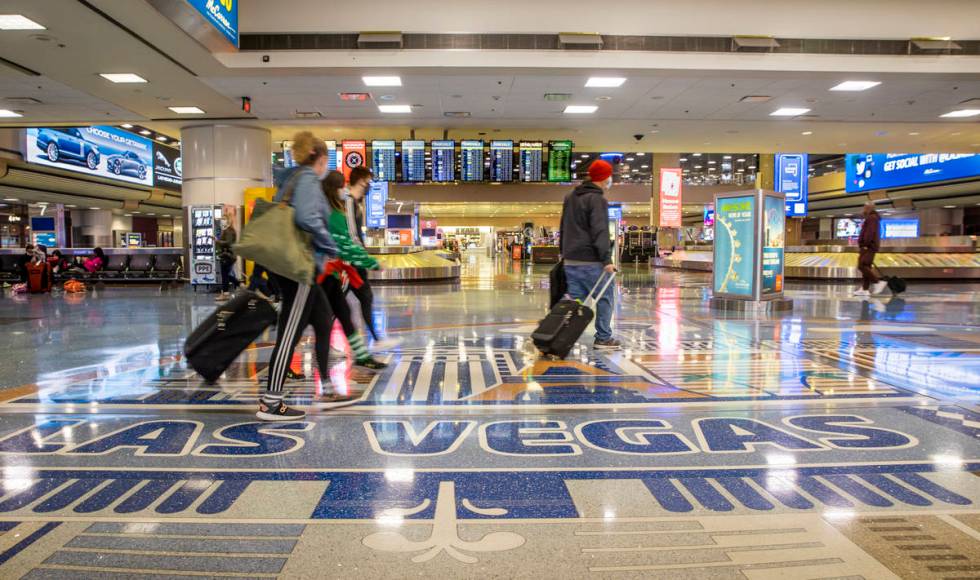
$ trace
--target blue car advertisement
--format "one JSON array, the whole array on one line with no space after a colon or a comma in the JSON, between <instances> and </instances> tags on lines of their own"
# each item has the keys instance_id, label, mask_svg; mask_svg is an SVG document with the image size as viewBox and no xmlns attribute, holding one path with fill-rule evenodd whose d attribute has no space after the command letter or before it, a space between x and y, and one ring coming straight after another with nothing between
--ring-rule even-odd
<instances>
[{"instance_id":1,"label":"blue car advertisement","mask_svg":"<svg viewBox=\"0 0 980 580\"><path fill-rule=\"evenodd\" d=\"M848 193L855 193L888 188L900 187L932 182L974 177L980 175L980 154L926 153L900 154L865 154L847 154L846 159L846 177L845 188Z\"/></svg>"},{"instance_id":2,"label":"blue car advertisement","mask_svg":"<svg viewBox=\"0 0 980 580\"><path fill-rule=\"evenodd\" d=\"M42 128L28 128L25 133L24 158L29 162L103 178L129 182L152 187L154 183L153 176L153 145L151 141L116 128L105 126Z\"/></svg>"}]
</instances>

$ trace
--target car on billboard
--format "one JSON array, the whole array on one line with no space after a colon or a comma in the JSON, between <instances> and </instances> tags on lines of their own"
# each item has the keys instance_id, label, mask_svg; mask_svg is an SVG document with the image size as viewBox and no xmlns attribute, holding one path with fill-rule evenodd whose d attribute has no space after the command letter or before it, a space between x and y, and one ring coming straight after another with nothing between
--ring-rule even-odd
<instances>
[{"instance_id":1,"label":"car on billboard","mask_svg":"<svg viewBox=\"0 0 980 580\"><path fill-rule=\"evenodd\" d=\"M37 132L36 144L38 149L45 152L48 160L53 163L71 161L83 164L91 171L98 169L100 161L100 152L97 146L86 140L77 128L68 128L63 130L40 128Z\"/></svg>"},{"instance_id":2,"label":"car on billboard","mask_svg":"<svg viewBox=\"0 0 980 580\"><path fill-rule=\"evenodd\" d=\"M123 153L112 155L107 158L107 169L116 175L126 174L134 175L141 180L145 179L147 172L147 168L138 155L130 150Z\"/></svg>"}]
</instances>

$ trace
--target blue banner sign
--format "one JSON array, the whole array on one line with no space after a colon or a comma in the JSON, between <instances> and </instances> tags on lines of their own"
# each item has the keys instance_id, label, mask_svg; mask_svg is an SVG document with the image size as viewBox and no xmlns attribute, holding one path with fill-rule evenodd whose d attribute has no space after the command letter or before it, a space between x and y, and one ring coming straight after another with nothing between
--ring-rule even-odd
<instances>
[{"instance_id":1,"label":"blue banner sign","mask_svg":"<svg viewBox=\"0 0 980 580\"><path fill-rule=\"evenodd\" d=\"M777 192L785 194L786 215L792 217L803 217L807 215L808 192L808 154L780 154L776 155L777 179L775 184Z\"/></svg>"},{"instance_id":2,"label":"blue banner sign","mask_svg":"<svg viewBox=\"0 0 980 580\"><path fill-rule=\"evenodd\" d=\"M186 0L193 7L216 29L236 47L239 46L238 0Z\"/></svg>"},{"instance_id":3,"label":"blue banner sign","mask_svg":"<svg viewBox=\"0 0 980 580\"><path fill-rule=\"evenodd\" d=\"M847 154L846 159L846 179L845 188L848 193L864 192L871 190L900 187L932 182L966 178L980 176L980 154L924 153L912 154Z\"/></svg>"},{"instance_id":4,"label":"blue banner sign","mask_svg":"<svg viewBox=\"0 0 980 580\"><path fill-rule=\"evenodd\" d=\"M755 253L755 197L751 195L717 199L715 210L715 229L713 283L713 289L716 296L720 294L749 297L754 296L754 284L753 265Z\"/></svg>"},{"instance_id":5,"label":"blue banner sign","mask_svg":"<svg viewBox=\"0 0 980 580\"><path fill-rule=\"evenodd\" d=\"M153 144L150 140L113 127L105 126L90 126L92 127L29 128L25 131L24 158L28 162L102 178L129 182L152 187L154 183Z\"/></svg>"},{"instance_id":6,"label":"blue banner sign","mask_svg":"<svg viewBox=\"0 0 980 580\"><path fill-rule=\"evenodd\" d=\"M377 229L382 229L386 227L385 218L385 207L388 195L388 181L372 181L365 200L366 224L368 228Z\"/></svg>"}]
</instances>

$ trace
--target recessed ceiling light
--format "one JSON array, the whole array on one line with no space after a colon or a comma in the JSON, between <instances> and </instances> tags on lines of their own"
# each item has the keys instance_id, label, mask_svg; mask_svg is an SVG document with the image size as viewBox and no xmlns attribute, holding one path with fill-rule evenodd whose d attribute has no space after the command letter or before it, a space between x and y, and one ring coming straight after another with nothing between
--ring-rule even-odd
<instances>
[{"instance_id":1,"label":"recessed ceiling light","mask_svg":"<svg viewBox=\"0 0 980 580\"><path fill-rule=\"evenodd\" d=\"M569 105L565 107L563 112L566 114L590 114L595 112L599 107L592 105Z\"/></svg>"},{"instance_id":2,"label":"recessed ceiling light","mask_svg":"<svg viewBox=\"0 0 980 580\"><path fill-rule=\"evenodd\" d=\"M713 165L717 163L717 162L713 160L709 160L708 163L709 165Z\"/></svg>"},{"instance_id":3,"label":"recessed ceiling light","mask_svg":"<svg viewBox=\"0 0 980 580\"><path fill-rule=\"evenodd\" d=\"M19 198L3 198L4 201L11 201L9 202L19 201Z\"/></svg>"},{"instance_id":4,"label":"recessed ceiling light","mask_svg":"<svg viewBox=\"0 0 980 580\"><path fill-rule=\"evenodd\" d=\"M971 117L980 115L980 109L960 109L941 115L941 117L946 118L958 118Z\"/></svg>"},{"instance_id":5,"label":"recessed ceiling light","mask_svg":"<svg viewBox=\"0 0 980 580\"><path fill-rule=\"evenodd\" d=\"M683 157L678 160L681 162L685 162L689 160L685 157Z\"/></svg>"},{"instance_id":6,"label":"recessed ceiling light","mask_svg":"<svg viewBox=\"0 0 980 580\"><path fill-rule=\"evenodd\" d=\"M911 136L916 136L920 134L919 132L909 132L908 135Z\"/></svg>"},{"instance_id":7,"label":"recessed ceiling light","mask_svg":"<svg viewBox=\"0 0 980 580\"><path fill-rule=\"evenodd\" d=\"M770 113L770 116L797 116L802 115L807 113L812 109L806 108L784 107Z\"/></svg>"},{"instance_id":8,"label":"recessed ceiling light","mask_svg":"<svg viewBox=\"0 0 980 580\"><path fill-rule=\"evenodd\" d=\"M164 142L167 141L167 137L163 135L159 135L158 137L157 135L157 140Z\"/></svg>"},{"instance_id":9,"label":"recessed ceiling light","mask_svg":"<svg viewBox=\"0 0 980 580\"><path fill-rule=\"evenodd\" d=\"M113 83L147 83L147 80L137 74L131 73L100 73L99 76Z\"/></svg>"},{"instance_id":10,"label":"recessed ceiling light","mask_svg":"<svg viewBox=\"0 0 980 580\"><path fill-rule=\"evenodd\" d=\"M0 16L0 30L46 30L44 26L20 14L5 14Z\"/></svg>"},{"instance_id":11,"label":"recessed ceiling light","mask_svg":"<svg viewBox=\"0 0 980 580\"><path fill-rule=\"evenodd\" d=\"M620 87L625 83L627 79L622 77L590 77L585 84L586 87L602 87L606 88L613 87Z\"/></svg>"},{"instance_id":12,"label":"recessed ceiling light","mask_svg":"<svg viewBox=\"0 0 980 580\"><path fill-rule=\"evenodd\" d=\"M881 82L875 81L845 81L829 89L832 91L863 91L872 88L881 84Z\"/></svg>"},{"instance_id":13,"label":"recessed ceiling light","mask_svg":"<svg viewBox=\"0 0 980 580\"><path fill-rule=\"evenodd\" d=\"M93 210L99 210L102 208L98 207L91 207L88 209Z\"/></svg>"},{"instance_id":14,"label":"recessed ceiling light","mask_svg":"<svg viewBox=\"0 0 980 580\"><path fill-rule=\"evenodd\" d=\"M944 205L943 208L948 209L953 209L957 207L958 206L952 205Z\"/></svg>"},{"instance_id":15,"label":"recessed ceiling light","mask_svg":"<svg viewBox=\"0 0 980 580\"><path fill-rule=\"evenodd\" d=\"M22 114L15 111L4 109L0 109L0 118L13 118L22 117Z\"/></svg>"},{"instance_id":16,"label":"recessed ceiling light","mask_svg":"<svg viewBox=\"0 0 980 580\"><path fill-rule=\"evenodd\" d=\"M703 155L700 153L693 153L692 155L695 157L699 157Z\"/></svg>"},{"instance_id":17,"label":"recessed ceiling light","mask_svg":"<svg viewBox=\"0 0 980 580\"><path fill-rule=\"evenodd\" d=\"M739 158L735 160L741 163L746 161L746 159L744 158Z\"/></svg>"},{"instance_id":18,"label":"recessed ceiling light","mask_svg":"<svg viewBox=\"0 0 980 580\"><path fill-rule=\"evenodd\" d=\"M732 156L730 155L725 155L724 154L723 159L731 159Z\"/></svg>"},{"instance_id":19,"label":"recessed ceiling light","mask_svg":"<svg viewBox=\"0 0 980 580\"><path fill-rule=\"evenodd\" d=\"M128 123L125 123L121 125L122 128L129 129L133 128L133 125Z\"/></svg>"},{"instance_id":20,"label":"recessed ceiling light","mask_svg":"<svg viewBox=\"0 0 980 580\"><path fill-rule=\"evenodd\" d=\"M173 107L168 107L168 109L177 114L205 114L205 111L195 106L175 106Z\"/></svg>"},{"instance_id":21,"label":"recessed ceiling light","mask_svg":"<svg viewBox=\"0 0 980 580\"><path fill-rule=\"evenodd\" d=\"M807 136L811 135L814 133L811 131L805 131L801 133L802 135Z\"/></svg>"},{"instance_id":22,"label":"recessed ceiling light","mask_svg":"<svg viewBox=\"0 0 980 580\"><path fill-rule=\"evenodd\" d=\"M143 135L147 136L151 134L151 131L147 130L148 129L144 129L140 131L140 134Z\"/></svg>"},{"instance_id":23,"label":"recessed ceiling light","mask_svg":"<svg viewBox=\"0 0 980 580\"><path fill-rule=\"evenodd\" d=\"M411 113L412 109L411 105L379 105L378 108L381 113Z\"/></svg>"},{"instance_id":24,"label":"recessed ceiling light","mask_svg":"<svg viewBox=\"0 0 980 580\"><path fill-rule=\"evenodd\" d=\"M400 76L365 76L361 78L366 86L375 87L381 87L402 86L402 82Z\"/></svg>"},{"instance_id":25,"label":"recessed ceiling light","mask_svg":"<svg viewBox=\"0 0 980 580\"><path fill-rule=\"evenodd\" d=\"M608 101L612 99L612 97L608 96L599 96L594 99L597 101Z\"/></svg>"},{"instance_id":26,"label":"recessed ceiling light","mask_svg":"<svg viewBox=\"0 0 980 580\"><path fill-rule=\"evenodd\" d=\"M752 165L748 166L748 169L755 169L756 167L755 165Z\"/></svg>"}]
</instances>

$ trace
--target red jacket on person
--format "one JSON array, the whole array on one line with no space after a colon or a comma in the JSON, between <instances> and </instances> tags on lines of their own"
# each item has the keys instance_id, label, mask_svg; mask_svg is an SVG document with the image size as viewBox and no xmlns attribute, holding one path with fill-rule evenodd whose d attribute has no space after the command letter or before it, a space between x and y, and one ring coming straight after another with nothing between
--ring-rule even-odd
<instances>
[{"instance_id":1,"label":"red jacket on person","mask_svg":"<svg viewBox=\"0 0 980 580\"><path fill-rule=\"evenodd\" d=\"M859 250L877 252L880 250L880 234L879 230L880 222L880 216L877 211L873 211L866 216L861 228L858 241Z\"/></svg>"}]
</instances>

